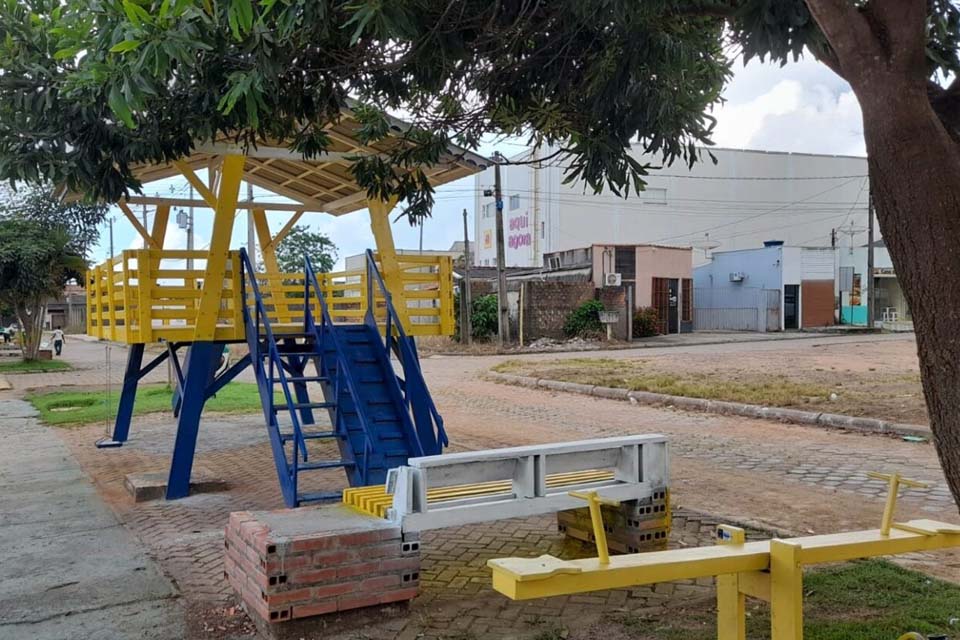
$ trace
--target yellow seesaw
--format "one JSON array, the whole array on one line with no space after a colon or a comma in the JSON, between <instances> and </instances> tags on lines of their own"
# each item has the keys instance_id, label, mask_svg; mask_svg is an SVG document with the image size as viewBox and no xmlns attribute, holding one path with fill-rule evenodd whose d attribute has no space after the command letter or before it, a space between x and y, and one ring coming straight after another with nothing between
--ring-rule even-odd
<instances>
[{"instance_id":1,"label":"yellow seesaw","mask_svg":"<svg viewBox=\"0 0 960 640\"><path fill-rule=\"evenodd\" d=\"M803 640L803 566L863 558L941 549L960 546L960 525L922 519L899 523L893 521L900 486L923 489L928 485L899 476L870 473L869 477L889 482L889 491L880 529L753 542L746 542L744 529L725 525L718 526L716 546L622 555L609 557L600 506L609 502L594 492L570 493L586 500L590 509L598 557L566 561L547 555L536 558L503 558L487 561L493 573L493 588L516 601L712 576L716 576L718 615L718 640L745 640L745 597L749 596L771 603L771 640Z\"/></svg>"}]
</instances>

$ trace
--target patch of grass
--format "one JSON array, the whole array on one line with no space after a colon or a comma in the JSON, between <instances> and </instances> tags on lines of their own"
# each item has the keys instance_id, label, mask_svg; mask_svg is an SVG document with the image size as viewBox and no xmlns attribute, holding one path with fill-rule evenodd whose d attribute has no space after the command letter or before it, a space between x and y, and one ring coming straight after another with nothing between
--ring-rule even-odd
<instances>
[{"instance_id":1,"label":"patch of grass","mask_svg":"<svg viewBox=\"0 0 960 640\"><path fill-rule=\"evenodd\" d=\"M99 392L79 391L63 391L28 394L27 399L40 413L41 421L51 425L79 425L113 420L119 400L119 389L115 389L109 394L104 390ZM231 382L206 403L206 410L227 413L250 413L262 410L256 384L239 382ZM134 407L134 415L171 410L172 390L165 384L143 385L138 391ZM276 394L278 402L281 396Z\"/></svg>"},{"instance_id":2,"label":"patch of grass","mask_svg":"<svg viewBox=\"0 0 960 640\"><path fill-rule=\"evenodd\" d=\"M65 371L73 369L68 362L61 360L17 360L12 362L0 362L0 374L4 373L9 374L39 373L55 371Z\"/></svg>"},{"instance_id":3,"label":"patch of grass","mask_svg":"<svg viewBox=\"0 0 960 640\"><path fill-rule=\"evenodd\" d=\"M809 571L804 579L804 639L809 640L894 640L910 630L925 635L956 635L957 627L949 622L960 613L960 586L934 579L921 573L902 568L883 560L865 560ZM627 614L611 619L633 638L656 638L660 640L708 640L716 637L713 613L686 609L681 616L658 619ZM769 605L748 600L747 636L751 638L769 637Z\"/></svg>"},{"instance_id":4,"label":"patch of grass","mask_svg":"<svg viewBox=\"0 0 960 640\"><path fill-rule=\"evenodd\" d=\"M720 373L693 373L682 375L657 371L643 361L595 358L573 358L550 361L528 361L510 360L495 366L495 371L528 375L540 378L680 396L775 406L792 406L827 400L831 392L830 387L818 384L792 381L784 376L740 377L733 379L728 375Z\"/></svg>"}]
</instances>

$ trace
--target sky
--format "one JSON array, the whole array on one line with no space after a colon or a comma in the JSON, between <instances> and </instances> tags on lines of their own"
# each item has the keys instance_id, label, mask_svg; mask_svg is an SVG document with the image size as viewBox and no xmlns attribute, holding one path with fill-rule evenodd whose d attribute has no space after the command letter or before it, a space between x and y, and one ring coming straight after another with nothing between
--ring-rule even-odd
<instances>
[{"instance_id":1,"label":"sky","mask_svg":"<svg viewBox=\"0 0 960 640\"><path fill-rule=\"evenodd\" d=\"M850 87L827 68L808 58L782 67L753 61L745 67L737 61L734 76L724 93L725 102L712 113L718 121L714 136L715 143L722 147L865 156L860 109ZM468 192L474 188L474 176L437 188L434 214L424 225L423 249L447 250L454 241L463 239L462 209L468 210L468 229L473 230L473 198ZM346 256L357 254L374 245L366 210L338 217L307 213L300 222L329 235L339 249L338 269ZM139 237L119 210L114 210L114 251L141 246ZM419 244L419 229L402 219L392 225L397 248L416 249ZM148 184L146 193L185 195L187 185L181 178ZM195 248L204 248L209 239L211 212L197 210L196 215ZM496 149L508 157L524 149L516 143L491 140L480 149L480 153L489 156ZM164 247L185 248L186 232L177 228L172 217ZM231 247L245 246L246 235L245 213L239 213ZM99 262L109 255L109 235L104 228L99 246L92 257ZM285 222L290 213L268 212L271 228L276 232ZM256 188L255 199L261 199L266 193ZM152 220L152 211L148 211L148 221Z\"/></svg>"}]
</instances>

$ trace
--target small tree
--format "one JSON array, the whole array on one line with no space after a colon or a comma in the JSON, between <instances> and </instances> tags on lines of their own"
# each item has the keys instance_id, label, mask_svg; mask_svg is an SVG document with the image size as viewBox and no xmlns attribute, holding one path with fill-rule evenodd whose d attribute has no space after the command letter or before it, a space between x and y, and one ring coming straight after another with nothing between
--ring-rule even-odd
<instances>
[{"instance_id":1,"label":"small tree","mask_svg":"<svg viewBox=\"0 0 960 640\"><path fill-rule=\"evenodd\" d=\"M49 227L37 221L21 218L13 218L0 221L0 302L11 307L22 327L21 349L25 359L36 359L40 344L47 299L59 296L69 281L80 277L86 266L85 259L74 250L76 239L61 227Z\"/></svg>"},{"instance_id":2,"label":"small tree","mask_svg":"<svg viewBox=\"0 0 960 640\"><path fill-rule=\"evenodd\" d=\"M330 272L335 264L338 254L338 249L326 234L313 231L306 225L297 225L281 240L276 250L276 258L281 272L290 273L295 273L303 270L305 255L309 256L313 267L318 272Z\"/></svg>"}]
</instances>

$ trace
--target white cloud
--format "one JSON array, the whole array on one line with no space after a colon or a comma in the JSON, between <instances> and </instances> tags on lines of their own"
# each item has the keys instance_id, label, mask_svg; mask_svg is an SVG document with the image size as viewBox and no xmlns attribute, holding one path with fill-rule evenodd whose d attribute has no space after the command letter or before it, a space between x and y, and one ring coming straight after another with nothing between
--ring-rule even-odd
<instances>
[{"instance_id":1,"label":"white cloud","mask_svg":"<svg viewBox=\"0 0 960 640\"><path fill-rule=\"evenodd\" d=\"M728 101L713 112L718 121L714 139L718 145L727 147L815 153L864 155L861 114L857 101L849 86L824 66L811 60L784 66L754 63L739 69L724 95Z\"/></svg>"}]
</instances>

